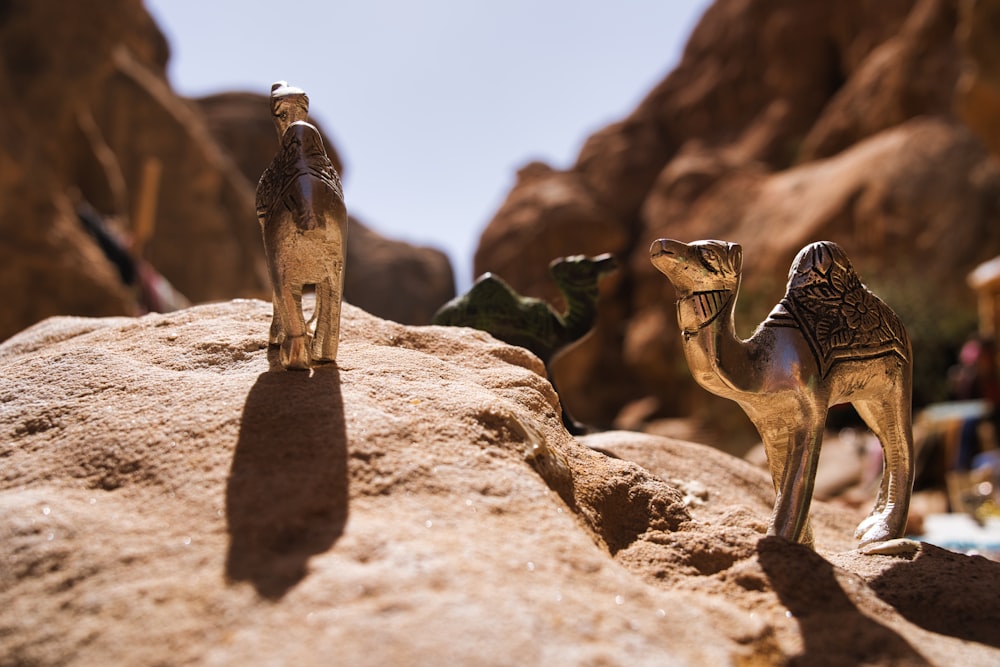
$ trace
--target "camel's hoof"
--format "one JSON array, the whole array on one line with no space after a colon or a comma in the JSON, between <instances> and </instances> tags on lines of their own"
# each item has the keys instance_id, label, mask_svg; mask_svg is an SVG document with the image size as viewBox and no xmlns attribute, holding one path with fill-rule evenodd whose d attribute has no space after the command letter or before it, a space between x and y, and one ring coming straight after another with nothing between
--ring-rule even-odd
<instances>
[{"instance_id":1,"label":"camel's hoof","mask_svg":"<svg viewBox=\"0 0 1000 667\"><path fill-rule=\"evenodd\" d=\"M878 512L874 512L866 517L857 527L854 534L854 538L860 540L872 527L880 522L885 522L885 516Z\"/></svg>"},{"instance_id":2,"label":"camel's hoof","mask_svg":"<svg viewBox=\"0 0 1000 667\"><path fill-rule=\"evenodd\" d=\"M314 343L312 353L313 359L315 363L334 363L336 360L337 350L337 346L331 346Z\"/></svg>"},{"instance_id":3,"label":"camel's hoof","mask_svg":"<svg viewBox=\"0 0 1000 667\"><path fill-rule=\"evenodd\" d=\"M900 537L903 531L899 529L895 529L891 526L890 517L878 515L867 519L860 525L858 530L861 531L859 539L859 546L863 547L877 543L886 542Z\"/></svg>"},{"instance_id":4,"label":"camel's hoof","mask_svg":"<svg viewBox=\"0 0 1000 667\"><path fill-rule=\"evenodd\" d=\"M901 525L893 527L893 523L899 523L894 520L891 512L887 511L881 512L873 512L866 517L858 526L854 531L854 539L869 542L876 541L869 538L870 536L879 535L884 536L878 539L889 540L898 537L903 534L904 526Z\"/></svg>"},{"instance_id":5,"label":"camel's hoof","mask_svg":"<svg viewBox=\"0 0 1000 667\"><path fill-rule=\"evenodd\" d=\"M269 331L268 341L270 346L277 346L282 344L285 338L283 330L276 321L272 321Z\"/></svg>"},{"instance_id":6,"label":"camel's hoof","mask_svg":"<svg viewBox=\"0 0 1000 667\"><path fill-rule=\"evenodd\" d=\"M293 337L286 337L281 346L281 360L282 364L286 369L295 370L307 370L310 366L310 360L306 338L305 336L297 336Z\"/></svg>"}]
</instances>

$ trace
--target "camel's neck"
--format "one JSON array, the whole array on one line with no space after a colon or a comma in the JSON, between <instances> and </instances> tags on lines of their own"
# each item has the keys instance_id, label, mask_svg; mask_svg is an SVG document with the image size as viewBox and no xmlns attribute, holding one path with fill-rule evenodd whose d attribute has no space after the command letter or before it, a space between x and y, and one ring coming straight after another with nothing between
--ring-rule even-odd
<instances>
[{"instance_id":1,"label":"camel's neck","mask_svg":"<svg viewBox=\"0 0 1000 667\"><path fill-rule=\"evenodd\" d=\"M684 352L690 369L696 381L708 391L727 398L734 398L743 391L738 386L744 383L734 381L733 373L746 368L744 342L737 338L733 318L737 289L696 292L677 301L678 321L682 332Z\"/></svg>"},{"instance_id":2,"label":"camel's neck","mask_svg":"<svg viewBox=\"0 0 1000 667\"><path fill-rule=\"evenodd\" d=\"M559 285L560 289L567 303L567 310L560 316L562 327L561 337L567 343L577 340L587 334L594 326L597 313L598 288L596 284L588 287L583 287L571 285Z\"/></svg>"}]
</instances>

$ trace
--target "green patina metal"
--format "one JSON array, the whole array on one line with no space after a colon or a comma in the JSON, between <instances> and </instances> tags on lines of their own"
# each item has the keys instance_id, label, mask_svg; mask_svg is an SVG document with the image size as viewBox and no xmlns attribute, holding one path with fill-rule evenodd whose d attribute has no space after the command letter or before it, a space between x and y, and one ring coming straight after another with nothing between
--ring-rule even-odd
<instances>
[{"instance_id":1,"label":"green patina metal","mask_svg":"<svg viewBox=\"0 0 1000 667\"><path fill-rule=\"evenodd\" d=\"M617 263L611 254L603 254L592 258L580 255L554 259L548 269L568 305L563 313L556 312L546 301L520 295L501 278L491 273L482 274L466 294L457 297L440 308L433 318L434 325L463 326L485 331L501 341L528 349L545 363L550 382L555 386L550 366L555 357L588 334L596 322L600 278L617 269ZM564 411L563 422L571 432L578 433L586 430Z\"/></svg>"},{"instance_id":2,"label":"green patina metal","mask_svg":"<svg viewBox=\"0 0 1000 667\"><path fill-rule=\"evenodd\" d=\"M528 349L541 359L547 366L558 353L590 332L596 320L599 278L617 268L614 258L608 253L594 257L576 256L555 259L550 265L550 273L567 303L566 312L558 313L544 300L520 295L501 278L491 273L481 275L468 292L448 302L434 316L433 323L439 325L469 327L485 331L502 341Z\"/></svg>"}]
</instances>

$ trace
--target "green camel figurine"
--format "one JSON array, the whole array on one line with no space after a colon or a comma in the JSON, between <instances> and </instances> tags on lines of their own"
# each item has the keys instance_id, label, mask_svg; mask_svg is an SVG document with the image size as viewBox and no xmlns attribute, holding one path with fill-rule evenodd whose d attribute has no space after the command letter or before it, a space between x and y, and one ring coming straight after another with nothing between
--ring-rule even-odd
<instances>
[{"instance_id":1,"label":"green camel figurine","mask_svg":"<svg viewBox=\"0 0 1000 667\"><path fill-rule=\"evenodd\" d=\"M488 272L479 277L468 292L451 300L439 309L432 320L437 325L469 327L485 331L501 341L528 349L543 361L554 387L550 364L559 353L588 334L596 322L599 279L619 267L611 253L592 257L580 255L554 259L549 266L550 274L568 304L566 311L558 314L547 302L536 298L521 296L499 277ZM570 417L563 408L563 421L570 433L580 433L587 430Z\"/></svg>"}]
</instances>

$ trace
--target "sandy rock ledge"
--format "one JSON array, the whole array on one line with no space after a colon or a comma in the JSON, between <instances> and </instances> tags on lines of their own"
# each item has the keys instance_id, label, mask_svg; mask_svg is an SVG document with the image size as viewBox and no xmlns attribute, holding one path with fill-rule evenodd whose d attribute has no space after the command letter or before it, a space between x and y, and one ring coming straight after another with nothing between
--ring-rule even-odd
<instances>
[{"instance_id":1,"label":"sandy rock ledge","mask_svg":"<svg viewBox=\"0 0 1000 667\"><path fill-rule=\"evenodd\" d=\"M1000 564L926 546L911 556L860 556L848 539L859 516L818 502L813 512L818 552L762 536L772 500L768 476L749 464L700 445L618 431L573 439L561 427L557 400L536 358L473 330L399 326L345 305L339 363L307 373L272 370L265 344L271 306L260 301L235 301L135 319L49 318L0 346L0 665L130 664L553 665L988 665L1000 662Z\"/></svg>"}]
</instances>

